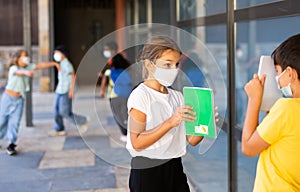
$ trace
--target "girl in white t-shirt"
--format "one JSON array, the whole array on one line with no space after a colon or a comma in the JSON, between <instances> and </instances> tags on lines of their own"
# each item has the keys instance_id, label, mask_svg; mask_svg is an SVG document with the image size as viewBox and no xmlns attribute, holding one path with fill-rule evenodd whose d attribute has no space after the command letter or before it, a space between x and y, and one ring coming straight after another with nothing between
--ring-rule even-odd
<instances>
[{"instance_id":1,"label":"girl in white t-shirt","mask_svg":"<svg viewBox=\"0 0 300 192\"><path fill-rule=\"evenodd\" d=\"M189 121L191 122L195 120L195 113L191 107L183 104L183 94L168 87L173 84L178 72L178 64L181 56L181 52L176 43L170 38L163 36L154 36L145 43L141 56L141 60L144 64L144 72L145 81L135 88L131 94L128 101L129 122L128 126L129 132L126 146L132 157L130 178L129 185L131 191L136 192L143 192L147 191L164 192L182 192L189 191L186 175L184 174L182 165L181 158L186 152L186 141L193 146L199 143L203 137L185 136L185 126L183 121Z\"/></svg>"}]
</instances>

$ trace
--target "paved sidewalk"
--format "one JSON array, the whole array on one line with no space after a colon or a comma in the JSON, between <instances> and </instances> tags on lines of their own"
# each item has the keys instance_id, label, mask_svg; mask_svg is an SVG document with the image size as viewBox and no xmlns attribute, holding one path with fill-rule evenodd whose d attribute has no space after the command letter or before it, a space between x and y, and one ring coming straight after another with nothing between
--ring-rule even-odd
<instances>
[{"instance_id":1,"label":"paved sidewalk","mask_svg":"<svg viewBox=\"0 0 300 192\"><path fill-rule=\"evenodd\" d=\"M52 130L54 123L52 115L52 105L55 95L54 93L39 93L33 92L33 127L25 127L25 112L22 119L19 132L19 138L17 144L17 155L13 156L8 156L5 151L6 145L6 141L1 141L0 160L0 192L60 192L64 191L73 192L127 192L129 169L107 162L96 153L97 149L89 147L86 142L95 141L96 147L104 149L109 152L109 150L120 151L126 155L125 144L118 140L120 133L112 117L105 117L107 125L103 125L110 130L109 134L103 130L97 128L97 118L92 114L90 109L83 107L92 100L93 94L89 93L78 93L78 98L75 104L82 107L79 113L89 115L91 118L88 131L82 137L78 132L77 127L65 121L67 136L48 137L47 133ZM103 99L95 99L104 105L108 102Z\"/></svg>"},{"instance_id":2,"label":"paved sidewalk","mask_svg":"<svg viewBox=\"0 0 300 192\"><path fill-rule=\"evenodd\" d=\"M33 127L25 127L25 112L22 118L17 146L18 155L12 156L8 156L5 151L6 145L5 141L0 142L3 147L0 151L0 192L128 192L129 166L130 156L125 148L125 144L119 140L120 132L112 116L108 100L95 97L95 88L91 87L84 87L77 90L73 105L74 111L77 113L87 115L91 118L88 131L84 134L80 134L75 126L65 121L67 136L48 137L47 133L52 130L54 123L52 115L52 106L55 95L54 93L33 93ZM198 192L202 191L217 192L227 191L227 138L225 133L221 132L213 147L205 154L199 155L199 146L195 147L188 147L188 153L183 159L185 171L188 176L192 190ZM255 167L250 159L244 159L242 166L244 171L239 172L239 177L248 179L239 182L239 189L244 192L251 192L253 181L253 174ZM246 158L242 156L238 158Z\"/></svg>"}]
</instances>

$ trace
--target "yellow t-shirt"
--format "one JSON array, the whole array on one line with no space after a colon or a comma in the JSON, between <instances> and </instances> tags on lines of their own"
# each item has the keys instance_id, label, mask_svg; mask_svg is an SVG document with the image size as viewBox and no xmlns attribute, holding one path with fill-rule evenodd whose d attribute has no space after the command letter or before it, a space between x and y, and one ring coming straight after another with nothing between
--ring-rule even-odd
<instances>
[{"instance_id":1,"label":"yellow t-shirt","mask_svg":"<svg viewBox=\"0 0 300 192\"><path fill-rule=\"evenodd\" d=\"M271 145L267 149L261 152L257 166L257 170L254 188L254 192L269 192L273 191L280 192L300 192L300 99L296 98L282 98L277 101L270 111L270 112L258 127L257 130L262 139Z\"/></svg>"}]
</instances>

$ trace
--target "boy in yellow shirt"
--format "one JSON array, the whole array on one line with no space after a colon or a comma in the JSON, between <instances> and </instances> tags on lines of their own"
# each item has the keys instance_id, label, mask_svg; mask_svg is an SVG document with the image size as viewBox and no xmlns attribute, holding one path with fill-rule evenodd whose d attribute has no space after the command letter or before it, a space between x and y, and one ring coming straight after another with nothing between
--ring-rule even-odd
<instances>
[{"instance_id":1,"label":"boy in yellow shirt","mask_svg":"<svg viewBox=\"0 0 300 192\"><path fill-rule=\"evenodd\" d=\"M253 191L258 192L278 191L291 192L300 191L300 130L300 41L300 33L289 38L276 48L272 54L277 72L276 80L281 91L285 98L279 99L271 109L269 113L263 121L258 126L258 116L262 99L264 83L266 76L264 75L260 79L256 73L251 81L246 84L245 89L248 96L248 104L242 137L242 151L245 155L250 156L260 155L257 167L256 177Z\"/></svg>"}]
</instances>

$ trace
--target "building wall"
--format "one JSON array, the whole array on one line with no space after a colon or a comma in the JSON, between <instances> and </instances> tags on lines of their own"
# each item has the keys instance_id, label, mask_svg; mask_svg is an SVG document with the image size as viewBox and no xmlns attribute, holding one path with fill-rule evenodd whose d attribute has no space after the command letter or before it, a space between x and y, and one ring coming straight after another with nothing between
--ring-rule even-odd
<instances>
[{"instance_id":1,"label":"building wall","mask_svg":"<svg viewBox=\"0 0 300 192\"><path fill-rule=\"evenodd\" d=\"M23 17L22 4L22 0L15 0L11 1L5 0L0 0L0 21L1 25L0 30L0 45L7 45L11 46L18 45L22 45L23 43ZM38 15L37 0L31 0L31 7L30 5L31 13L31 18L32 44L37 45L38 43Z\"/></svg>"},{"instance_id":2,"label":"building wall","mask_svg":"<svg viewBox=\"0 0 300 192\"><path fill-rule=\"evenodd\" d=\"M73 64L75 69L77 69L82 59L88 50L99 40L106 35L115 30L115 8L114 4L108 4L100 6L96 6L92 7L86 4L78 5L69 4L64 6L59 5L59 1L54 7L54 44L56 45L63 44L67 46L70 51L70 59ZM78 78L78 84L89 84L94 82L94 77L91 77L91 73L99 72L101 71L100 67L96 65L92 65L92 67L87 67L85 72L79 74L83 76ZM98 62L107 62L103 57L103 60ZM103 53L99 52L99 56Z\"/></svg>"}]
</instances>

